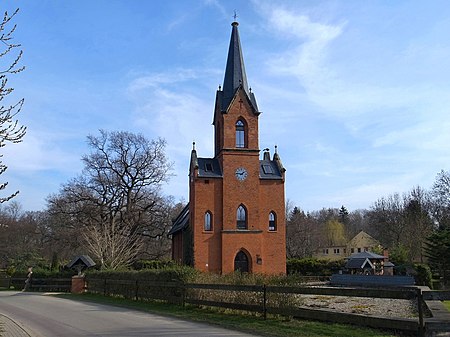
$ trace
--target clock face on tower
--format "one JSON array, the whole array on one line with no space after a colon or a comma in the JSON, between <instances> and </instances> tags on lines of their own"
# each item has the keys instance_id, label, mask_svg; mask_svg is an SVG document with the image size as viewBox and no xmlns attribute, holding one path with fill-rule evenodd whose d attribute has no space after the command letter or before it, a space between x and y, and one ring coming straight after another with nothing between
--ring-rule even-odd
<instances>
[{"instance_id":1,"label":"clock face on tower","mask_svg":"<svg viewBox=\"0 0 450 337\"><path fill-rule=\"evenodd\" d=\"M236 178L240 181L244 181L247 177L247 172L245 168L241 167L239 167L238 169L237 167L235 174Z\"/></svg>"}]
</instances>

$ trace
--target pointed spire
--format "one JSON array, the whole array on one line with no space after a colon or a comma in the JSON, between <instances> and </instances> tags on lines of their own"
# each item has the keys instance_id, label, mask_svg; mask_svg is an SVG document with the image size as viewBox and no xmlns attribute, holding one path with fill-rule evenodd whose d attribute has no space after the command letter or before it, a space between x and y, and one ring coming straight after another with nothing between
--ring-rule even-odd
<instances>
[{"instance_id":1,"label":"pointed spire","mask_svg":"<svg viewBox=\"0 0 450 337\"><path fill-rule=\"evenodd\" d=\"M195 140L193 143L193 147L191 151L190 169L190 171L194 170L198 168L198 162L197 153L195 147Z\"/></svg>"},{"instance_id":2,"label":"pointed spire","mask_svg":"<svg viewBox=\"0 0 450 337\"><path fill-rule=\"evenodd\" d=\"M241 84L247 95L249 92L243 58L238 29L238 22L232 22L232 31L229 48L227 61L225 74L223 86L223 95L225 106L227 106L233 97L237 89Z\"/></svg>"}]
</instances>

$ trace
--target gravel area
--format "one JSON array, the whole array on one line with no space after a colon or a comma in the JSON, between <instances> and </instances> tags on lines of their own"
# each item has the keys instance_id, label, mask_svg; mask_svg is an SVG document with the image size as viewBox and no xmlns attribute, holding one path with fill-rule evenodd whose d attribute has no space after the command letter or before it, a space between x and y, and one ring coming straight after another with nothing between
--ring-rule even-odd
<instances>
[{"instance_id":1,"label":"gravel area","mask_svg":"<svg viewBox=\"0 0 450 337\"><path fill-rule=\"evenodd\" d=\"M313 309L321 309L332 310L337 312L358 314L378 316L393 318L414 318L418 317L417 302L412 300L392 299L357 297L333 296L311 295L302 295L301 298L302 303L301 307Z\"/></svg>"}]
</instances>

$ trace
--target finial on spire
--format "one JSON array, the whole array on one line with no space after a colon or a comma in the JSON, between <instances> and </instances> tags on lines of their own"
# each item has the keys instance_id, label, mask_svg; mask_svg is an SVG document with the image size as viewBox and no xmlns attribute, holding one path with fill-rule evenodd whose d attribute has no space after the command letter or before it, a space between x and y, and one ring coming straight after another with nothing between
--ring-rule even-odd
<instances>
[{"instance_id":1,"label":"finial on spire","mask_svg":"<svg viewBox=\"0 0 450 337\"><path fill-rule=\"evenodd\" d=\"M237 26L240 24L236 21L238 16L235 9L234 11L234 16L233 14L234 21L232 22L232 26Z\"/></svg>"},{"instance_id":2,"label":"finial on spire","mask_svg":"<svg viewBox=\"0 0 450 337\"><path fill-rule=\"evenodd\" d=\"M195 141L193 141L193 150L195 150Z\"/></svg>"},{"instance_id":3,"label":"finial on spire","mask_svg":"<svg viewBox=\"0 0 450 337\"><path fill-rule=\"evenodd\" d=\"M277 148L278 148L276 144L275 146L275 153L277 153Z\"/></svg>"}]
</instances>

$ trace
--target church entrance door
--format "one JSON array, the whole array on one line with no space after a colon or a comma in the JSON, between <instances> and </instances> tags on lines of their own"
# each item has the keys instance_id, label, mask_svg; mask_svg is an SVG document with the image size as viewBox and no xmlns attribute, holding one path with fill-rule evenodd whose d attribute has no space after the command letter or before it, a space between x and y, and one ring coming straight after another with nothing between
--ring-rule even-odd
<instances>
[{"instance_id":1,"label":"church entrance door","mask_svg":"<svg viewBox=\"0 0 450 337\"><path fill-rule=\"evenodd\" d=\"M239 251L236 256L234 262L234 269L235 271L246 272L250 272L249 267L249 261L248 257L246 253L242 251Z\"/></svg>"}]
</instances>

